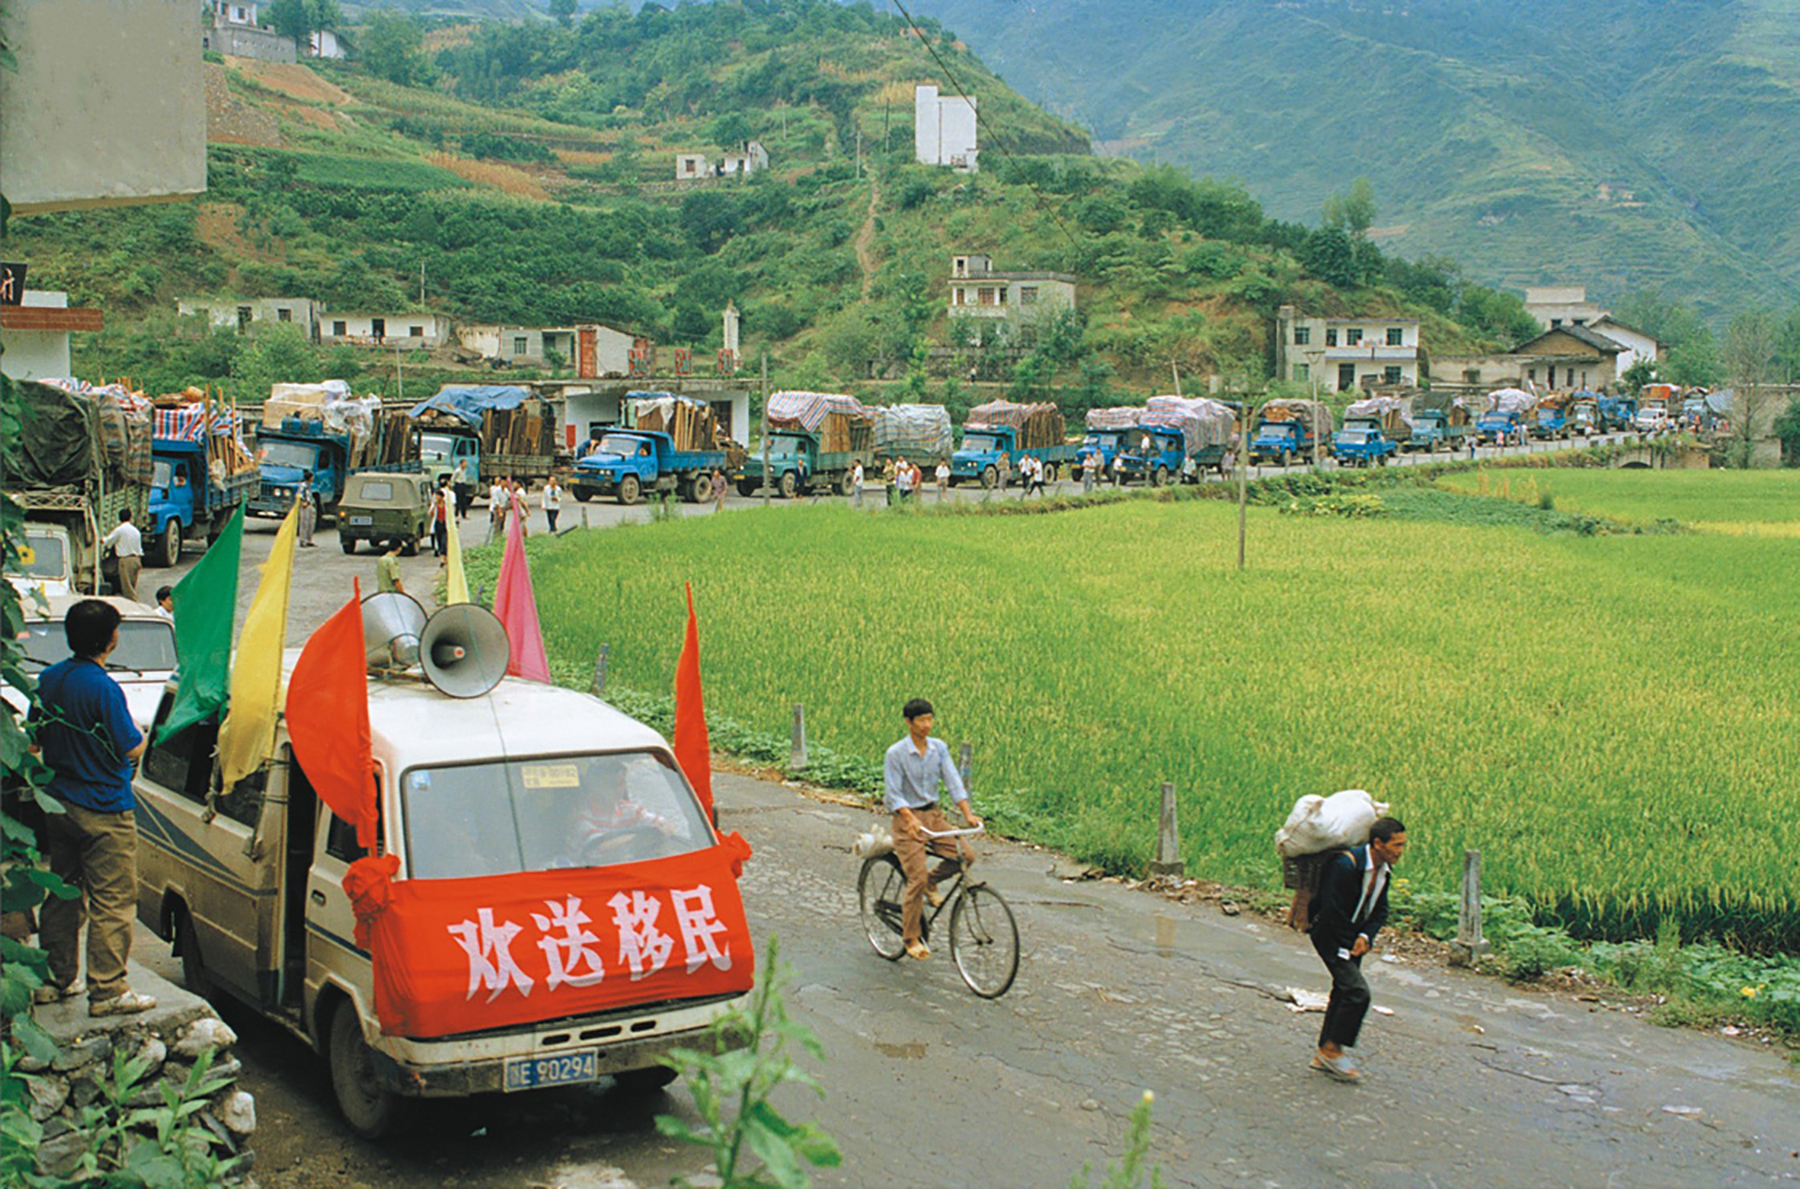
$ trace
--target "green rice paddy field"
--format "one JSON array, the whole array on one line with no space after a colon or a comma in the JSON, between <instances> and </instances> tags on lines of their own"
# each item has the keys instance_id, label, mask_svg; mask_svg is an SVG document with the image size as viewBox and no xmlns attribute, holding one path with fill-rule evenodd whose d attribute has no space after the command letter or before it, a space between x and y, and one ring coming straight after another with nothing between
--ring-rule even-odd
<instances>
[{"instance_id":1,"label":"green rice paddy field","mask_svg":"<svg viewBox=\"0 0 1800 1189\"><path fill-rule=\"evenodd\" d=\"M552 655L585 664L609 641L613 680L640 690L669 690L683 630L682 581L691 579L701 620L708 709L771 732L785 731L792 702L805 703L810 739L873 760L901 732L900 703L918 694L935 700L940 735L976 744L975 798L1008 830L1123 869L1140 869L1154 848L1160 782L1176 783L1189 873L1251 886L1280 886L1270 838L1300 794L1366 787L1408 821L1414 886L1451 888L1465 847L1481 848L1488 891L1520 893L1581 932L1640 935L1673 913L1686 931L1800 953L1800 542L1800 473L1558 471L1534 473L1558 505L1632 521L1672 517L1724 530L1663 535L1551 536L1524 527L1386 518L1295 517L1251 509L1249 570L1235 570L1236 511L1224 503L1135 501L1038 517L868 513L833 504L660 523L531 543L536 588ZM1469 491L1481 481L1471 473L1445 480Z\"/></svg>"}]
</instances>

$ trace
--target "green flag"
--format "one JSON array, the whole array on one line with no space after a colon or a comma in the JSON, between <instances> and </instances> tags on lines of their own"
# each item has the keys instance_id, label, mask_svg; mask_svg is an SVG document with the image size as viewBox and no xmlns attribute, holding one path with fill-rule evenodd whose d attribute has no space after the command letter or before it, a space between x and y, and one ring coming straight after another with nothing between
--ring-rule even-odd
<instances>
[{"instance_id":1,"label":"green flag","mask_svg":"<svg viewBox=\"0 0 1800 1189\"><path fill-rule=\"evenodd\" d=\"M157 731L164 738L217 712L227 701L245 507L241 505L198 564L172 589L174 623L179 667L177 695L168 717Z\"/></svg>"}]
</instances>

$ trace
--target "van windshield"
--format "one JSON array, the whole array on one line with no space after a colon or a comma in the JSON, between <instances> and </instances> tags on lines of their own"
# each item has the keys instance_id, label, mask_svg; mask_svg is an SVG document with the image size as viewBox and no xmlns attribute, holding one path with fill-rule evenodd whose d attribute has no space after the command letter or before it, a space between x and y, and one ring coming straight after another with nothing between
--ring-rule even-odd
<instances>
[{"instance_id":1,"label":"van windshield","mask_svg":"<svg viewBox=\"0 0 1800 1189\"><path fill-rule=\"evenodd\" d=\"M552 757L409 769L401 781L409 874L415 878L448 879L639 862L689 853L711 845L712 837L696 800L668 758L648 751Z\"/></svg>"},{"instance_id":2,"label":"van windshield","mask_svg":"<svg viewBox=\"0 0 1800 1189\"><path fill-rule=\"evenodd\" d=\"M114 671L124 670L142 672L172 671L176 666L175 642L172 624L165 620L128 620L120 622L117 647L107 656L106 667ZM45 666L66 660L71 655L62 621L35 620L27 623L18 641L29 659Z\"/></svg>"}]
</instances>

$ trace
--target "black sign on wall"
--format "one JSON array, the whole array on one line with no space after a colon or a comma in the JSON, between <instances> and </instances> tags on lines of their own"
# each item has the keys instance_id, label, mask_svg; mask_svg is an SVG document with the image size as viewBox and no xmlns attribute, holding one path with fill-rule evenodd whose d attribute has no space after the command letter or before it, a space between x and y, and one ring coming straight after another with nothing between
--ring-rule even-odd
<instances>
[{"instance_id":1,"label":"black sign on wall","mask_svg":"<svg viewBox=\"0 0 1800 1189\"><path fill-rule=\"evenodd\" d=\"M0 262L0 305L17 306L22 304L27 266L23 263Z\"/></svg>"}]
</instances>

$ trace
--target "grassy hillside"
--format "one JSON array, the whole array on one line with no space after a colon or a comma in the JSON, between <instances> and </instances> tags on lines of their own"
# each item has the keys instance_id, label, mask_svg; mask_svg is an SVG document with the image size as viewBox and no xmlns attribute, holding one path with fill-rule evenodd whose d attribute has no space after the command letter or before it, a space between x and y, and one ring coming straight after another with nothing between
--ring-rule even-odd
<instances>
[{"instance_id":1,"label":"grassy hillside","mask_svg":"<svg viewBox=\"0 0 1800 1189\"><path fill-rule=\"evenodd\" d=\"M78 339L78 371L135 377L151 388L224 381L251 396L268 379L338 375L377 387L391 362L346 348L322 357L297 343L251 349L238 336L172 324L174 298L185 295L314 297L339 310L429 307L466 321L523 325L597 321L709 352L719 344L718 314L728 299L741 308L750 355L768 347L778 383L893 387L958 403L968 376L1080 408L1169 383L1171 364L1191 379L1218 373L1235 386L1260 386L1268 376L1270 317L1283 300L1320 312L1420 315L1431 351L1459 352L1520 334L1518 304L1462 280L1450 264L1419 268L1348 238L1270 219L1246 190L1088 154L1086 136L1013 93L946 31L820 0L596 12L573 24L442 23L412 28L417 45L373 72L359 63L279 66L234 59L208 63L209 194L196 204L15 219L9 248L32 262L33 280L108 311L108 332ZM1039 337L962 351L943 308L950 252L988 250L1001 268L1055 268L1080 278L1083 317ZM996 133L974 178L911 164L913 84L943 79L945 66L975 94ZM673 157L749 137L767 145L773 168L749 182L677 183Z\"/></svg>"},{"instance_id":2,"label":"grassy hillside","mask_svg":"<svg viewBox=\"0 0 1800 1189\"><path fill-rule=\"evenodd\" d=\"M1604 299L1628 289L1657 287L1692 301L1711 314L1758 302L1784 305L1800 293L1800 230L1792 217L1800 164L1789 143L1800 124L1800 5L1793 0L1745 0L1727 5L1631 0L1603 9L1530 0L1518 5L1431 0L1393 7L1360 0L1200 0L1192 4L921 0L921 10L946 19L1025 94L1089 126L1108 149L1243 180L1281 218L1313 218L1323 199L1361 173L1372 178L1382 207L1383 243L1409 255L1448 252L1482 280L1512 286L1566 279L1584 281Z\"/></svg>"}]
</instances>

